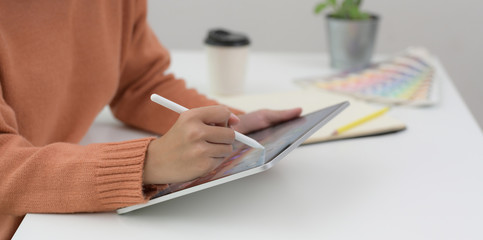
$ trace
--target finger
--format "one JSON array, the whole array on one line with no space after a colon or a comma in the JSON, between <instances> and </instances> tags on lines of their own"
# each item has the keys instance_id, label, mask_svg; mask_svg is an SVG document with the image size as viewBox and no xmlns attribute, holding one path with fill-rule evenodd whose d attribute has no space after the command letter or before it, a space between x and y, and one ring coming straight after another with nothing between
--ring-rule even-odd
<instances>
[{"instance_id":1,"label":"finger","mask_svg":"<svg viewBox=\"0 0 483 240\"><path fill-rule=\"evenodd\" d=\"M225 127L216 126L212 126L206 125L204 130L206 133L204 140L210 143L219 144L232 144L235 140L235 133L233 129Z\"/></svg>"},{"instance_id":2,"label":"finger","mask_svg":"<svg viewBox=\"0 0 483 240\"><path fill-rule=\"evenodd\" d=\"M239 124L240 120L239 117L232 113L231 113L230 117L228 121L228 126L231 127Z\"/></svg>"},{"instance_id":3,"label":"finger","mask_svg":"<svg viewBox=\"0 0 483 240\"><path fill-rule=\"evenodd\" d=\"M266 117L267 121L271 124L273 124L289 120L297 117L301 115L302 109L300 108L292 108L294 109L282 110L271 110L267 113Z\"/></svg>"},{"instance_id":4,"label":"finger","mask_svg":"<svg viewBox=\"0 0 483 240\"><path fill-rule=\"evenodd\" d=\"M228 122L231 115L231 113L227 107L219 105L215 106L210 106L192 109L186 112L188 113L199 119L206 124L221 126L228 126Z\"/></svg>"}]
</instances>

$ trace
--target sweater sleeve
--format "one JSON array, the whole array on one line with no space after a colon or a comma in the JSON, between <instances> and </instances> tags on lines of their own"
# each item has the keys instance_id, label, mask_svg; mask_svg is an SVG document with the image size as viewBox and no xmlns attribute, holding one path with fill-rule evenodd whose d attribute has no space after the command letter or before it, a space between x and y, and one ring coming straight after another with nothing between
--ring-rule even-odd
<instances>
[{"instance_id":1,"label":"sweater sleeve","mask_svg":"<svg viewBox=\"0 0 483 240\"><path fill-rule=\"evenodd\" d=\"M165 73L169 66L170 62L170 57L168 52L160 43L146 21L146 16L147 10L145 1L139 1L135 8L132 31L124 37L126 41L126 45L123 50L125 53L121 65L122 69L120 85L117 92L110 105L112 111L115 117L127 124L142 129L161 134L164 134L174 123L179 115L169 110L149 101L150 94L156 93L188 108L192 108L218 104L216 101L212 100L192 89L188 89L184 81L176 78L174 75ZM231 109L236 114L240 114L241 110Z\"/></svg>"},{"instance_id":2,"label":"sweater sleeve","mask_svg":"<svg viewBox=\"0 0 483 240\"><path fill-rule=\"evenodd\" d=\"M4 100L0 86L0 214L23 215L27 213L59 213L108 211L146 201L142 186L142 173L146 148L152 138L147 138L129 141L101 144L93 144L84 146L67 143L54 143L43 146L35 146L25 138L19 134L15 112Z\"/></svg>"}]
</instances>

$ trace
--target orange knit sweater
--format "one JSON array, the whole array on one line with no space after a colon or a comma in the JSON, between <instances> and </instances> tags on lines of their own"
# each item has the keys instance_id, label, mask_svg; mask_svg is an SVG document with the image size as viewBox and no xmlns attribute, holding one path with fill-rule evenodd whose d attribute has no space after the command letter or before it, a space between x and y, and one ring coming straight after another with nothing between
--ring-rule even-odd
<instances>
[{"instance_id":1,"label":"orange knit sweater","mask_svg":"<svg viewBox=\"0 0 483 240\"><path fill-rule=\"evenodd\" d=\"M137 139L130 141L81 146L77 145L97 115L105 105L109 104L115 116L126 124L161 134L167 131L176 120L178 115L150 102L148 96L152 93L157 93L191 108L199 106L217 104L194 91L186 88L184 82L165 72L169 65L169 54L160 44L146 22L146 1L108 1L62 0L34 1L0 0L0 239L8 238L13 234L25 213L62 213L108 211L146 201L142 186L142 172L146 148L152 138Z\"/></svg>"}]
</instances>

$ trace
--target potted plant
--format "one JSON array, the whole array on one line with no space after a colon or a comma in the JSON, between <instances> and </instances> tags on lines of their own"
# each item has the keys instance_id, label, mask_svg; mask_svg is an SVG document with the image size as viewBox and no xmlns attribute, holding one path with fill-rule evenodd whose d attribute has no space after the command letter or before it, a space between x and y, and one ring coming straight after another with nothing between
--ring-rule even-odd
<instances>
[{"instance_id":1,"label":"potted plant","mask_svg":"<svg viewBox=\"0 0 483 240\"><path fill-rule=\"evenodd\" d=\"M327 22L328 40L329 49L332 67L338 69L343 70L358 69L363 68L370 64L374 48L379 18L377 15L362 11L360 8L362 0L326 0L316 5L314 10L316 14L319 14L328 8L332 8L332 11L326 15Z\"/></svg>"}]
</instances>

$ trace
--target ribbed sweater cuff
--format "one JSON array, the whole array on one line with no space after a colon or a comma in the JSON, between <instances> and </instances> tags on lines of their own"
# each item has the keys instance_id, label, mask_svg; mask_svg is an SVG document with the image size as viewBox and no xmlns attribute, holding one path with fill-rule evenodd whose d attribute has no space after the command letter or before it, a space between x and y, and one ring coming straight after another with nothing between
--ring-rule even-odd
<instances>
[{"instance_id":1,"label":"ribbed sweater cuff","mask_svg":"<svg viewBox=\"0 0 483 240\"><path fill-rule=\"evenodd\" d=\"M147 200L144 194L142 185L144 161L147 147L154 138L143 138L134 140L121 142L102 144L100 146L101 158L96 169L96 189L100 203L105 207L115 209L144 202Z\"/></svg>"}]
</instances>

